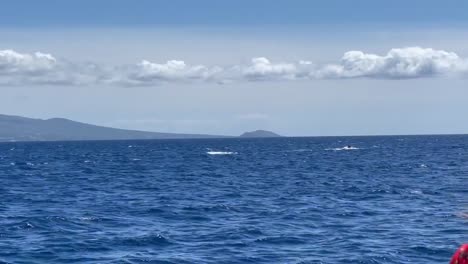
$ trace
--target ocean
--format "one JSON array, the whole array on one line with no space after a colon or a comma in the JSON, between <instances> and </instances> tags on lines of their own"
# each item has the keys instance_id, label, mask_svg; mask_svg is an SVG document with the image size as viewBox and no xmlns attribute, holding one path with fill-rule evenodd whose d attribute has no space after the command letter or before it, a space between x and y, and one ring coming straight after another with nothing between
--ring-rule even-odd
<instances>
[{"instance_id":1,"label":"ocean","mask_svg":"<svg viewBox=\"0 0 468 264\"><path fill-rule=\"evenodd\" d=\"M468 241L468 219L462 215L468 212L468 136L448 136L329 137L303 138L162 140L0 143L0 263L366 263L416 263L423 264L447 263L458 246Z\"/></svg>"}]
</instances>

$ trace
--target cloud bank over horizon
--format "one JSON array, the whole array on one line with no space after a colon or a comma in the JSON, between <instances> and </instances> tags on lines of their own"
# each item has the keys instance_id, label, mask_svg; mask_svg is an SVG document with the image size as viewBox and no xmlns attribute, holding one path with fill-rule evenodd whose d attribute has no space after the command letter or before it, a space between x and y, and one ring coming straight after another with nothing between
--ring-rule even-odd
<instances>
[{"instance_id":1,"label":"cloud bank over horizon","mask_svg":"<svg viewBox=\"0 0 468 264\"><path fill-rule=\"evenodd\" d=\"M48 53L36 52L31 54L18 52L13 50L0 50L0 86L43 85L68 85L72 86L85 85L150 86L166 83L174 83L208 82L215 83L284 81L305 80L336 79L365 78L394 80L449 76L468 76L468 58L464 58L453 52L417 47L393 48L383 55L354 51L345 52L340 60L332 63L319 65L307 60L303 60L295 62L273 62L269 59L264 57L255 57L248 63L223 66L217 65L209 66L201 64L189 64L182 60L172 60L162 63L145 60L135 64L125 65L104 66L96 63L78 63L69 61L65 59L59 59Z\"/></svg>"},{"instance_id":2,"label":"cloud bank over horizon","mask_svg":"<svg viewBox=\"0 0 468 264\"><path fill-rule=\"evenodd\" d=\"M74 64L65 60L60 60L48 53L36 52L32 54L24 53L20 53L13 50L0 50L0 85L6 86L25 85L86 85L94 83L99 83L101 79L104 79L104 71L101 66L91 63Z\"/></svg>"}]
</instances>

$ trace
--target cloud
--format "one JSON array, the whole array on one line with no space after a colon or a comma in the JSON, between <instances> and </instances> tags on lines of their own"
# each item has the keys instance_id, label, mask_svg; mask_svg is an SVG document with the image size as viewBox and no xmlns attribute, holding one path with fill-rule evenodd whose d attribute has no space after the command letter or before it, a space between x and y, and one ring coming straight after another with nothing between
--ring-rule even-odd
<instances>
[{"instance_id":1,"label":"cloud","mask_svg":"<svg viewBox=\"0 0 468 264\"><path fill-rule=\"evenodd\" d=\"M63 59L58 59L51 54L36 52L31 54L18 52L11 50L0 50L0 85L110 85L133 86L148 86L174 82L186 83L197 82L208 82L221 83L261 81L265 82L283 80L287 81L323 79L369 78L378 79L397 79L420 78L468 74L468 59L461 57L453 52L417 47L407 47L409 48L392 49L383 55L368 53L361 51L346 51L339 62L322 65L318 65L306 60L302 60L295 62L273 62L269 59L264 57L254 57L249 63L224 66L207 66L199 64L192 65L180 60L170 60L164 63L158 63L145 60L132 65L116 65L107 67L94 63L71 62Z\"/></svg>"},{"instance_id":2,"label":"cloud","mask_svg":"<svg viewBox=\"0 0 468 264\"><path fill-rule=\"evenodd\" d=\"M24 54L16 52L12 50L0 50L0 82L4 83L27 82L41 82L45 81L44 77L52 73L57 68L57 60L52 55L38 52L31 54Z\"/></svg>"},{"instance_id":3,"label":"cloud","mask_svg":"<svg viewBox=\"0 0 468 264\"><path fill-rule=\"evenodd\" d=\"M308 76L313 66L312 62L303 60L296 62L288 63L284 62L274 63L268 59L264 57L257 57L251 59L251 63L248 65L244 65L236 66L233 68L241 72L241 75L236 77L250 81L257 81L280 80L295 80L305 78Z\"/></svg>"},{"instance_id":4,"label":"cloud","mask_svg":"<svg viewBox=\"0 0 468 264\"><path fill-rule=\"evenodd\" d=\"M54 68L56 64L56 59L52 55L39 52L32 54L24 54L18 53L12 50L0 50L0 75L9 74L26 73L35 74L45 72L50 70Z\"/></svg>"},{"instance_id":5,"label":"cloud","mask_svg":"<svg viewBox=\"0 0 468 264\"><path fill-rule=\"evenodd\" d=\"M128 67L124 78L129 84L141 85L150 84L154 84L160 82L191 81L200 80L204 81L215 80L216 75L224 70L220 67L216 66L212 67L208 67L201 65L187 65L184 61L176 60L170 60L163 64L154 63L146 60L143 61L134 66Z\"/></svg>"},{"instance_id":6,"label":"cloud","mask_svg":"<svg viewBox=\"0 0 468 264\"><path fill-rule=\"evenodd\" d=\"M21 53L11 50L0 50L0 85L55 85L59 84L66 85L77 85L81 84L94 83L103 76L101 71L98 66L92 63L77 65L64 61L60 61L50 54L36 52L31 54L25 53Z\"/></svg>"},{"instance_id":7,"label":"cloud","mask_svg":"<svg viewBox=\"0 0 468 264\"><path fill-rule=\"evenodd\" d=\"M350 51L345 53L339 64L334 64L326 65L315 73L315 77L324 79L331 78L359 78L364 77L382 79L399 79L414 78L431 77L443 75L454 74L466 72L468 68L467 60L461 58L455 53L442 50L436 50L428 48L413 47L398 49L392 49L385 55L381 56L374 54L365 53L361 51Z\"/></svg>"},{"instance_id":8,"label":"cloud","mask_svg":"<svg viewBox=\"0 0 468 264\"><path fill-rule=\"evenodd\" d=\"M307 80L322 79L368 78L383 79L400 79L434 77L446 75L468 74L468 60L460 57L456 53L419 47L410 47L398 49L392 49L385 55L372 54L361 51L347 51L338 63L322 65L317 65L307 60L302 60L295 62L273 62L269 59L264 57L255 57L247 64L224 66L187 65L184 61L170 60L163 64L154 63L146 60L131 67L123 74L124 78L117 78L117 83L140 85L153 85L162 82L179 82L202 81L225 83L249 81Z\"/></svg>"},{"instance_id":9,"label":"cloud","mask_svg":"<svg viewBox=\"0 0 468 264\"><path fill-rule=\"evenodd\" d=\"M270 62L271 61L264 57L259 57L251 59L251 65L242 68L241 70L244 77L250 80L277 79L275 78L288 79L295 79L298 70L295 64L287 63L278 63L274 64Z\"/></svg>"}]
</instances>

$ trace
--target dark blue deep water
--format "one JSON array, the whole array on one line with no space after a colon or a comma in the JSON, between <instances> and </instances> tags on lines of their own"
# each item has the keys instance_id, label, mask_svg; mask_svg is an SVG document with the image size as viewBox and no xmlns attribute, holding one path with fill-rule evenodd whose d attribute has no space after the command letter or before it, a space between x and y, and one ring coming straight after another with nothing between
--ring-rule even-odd
<instances>
[{"instance_id":1,"label":"dark blue deep water","mask_svg":"<svg viewBox=\"0 0 468 264\"><path fill-rule=\"evenodd\" d=\"M457 247L468 240L468 218L462 214L468 213L468 136L397 136L393 137L359 137L185 140L16 143L0 143L0 262L5 263L393 263L447 263ZM349 144L357 149L341 149Z\"/></svg>"}]
</instances>

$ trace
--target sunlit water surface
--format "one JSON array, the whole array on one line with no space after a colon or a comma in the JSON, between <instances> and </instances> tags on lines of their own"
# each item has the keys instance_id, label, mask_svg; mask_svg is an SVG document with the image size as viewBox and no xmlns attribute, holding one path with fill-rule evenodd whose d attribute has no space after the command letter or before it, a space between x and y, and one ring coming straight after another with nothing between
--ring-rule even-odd
<instances>
[{"instance_id":1,"label":"sunlit water surface","mask_svg":"<svg viewBox=\"0 0 468 264\"><path fill-rule=\"evenodd\" d=\"M0 262L7 263L370 263L447 263L458 244L468 241L468 220L461 215L467 210L468 183L468 136L399 136L395 137L360 137L182 140L25 143L0 143Z\"/></svg>"}]
</instances>

